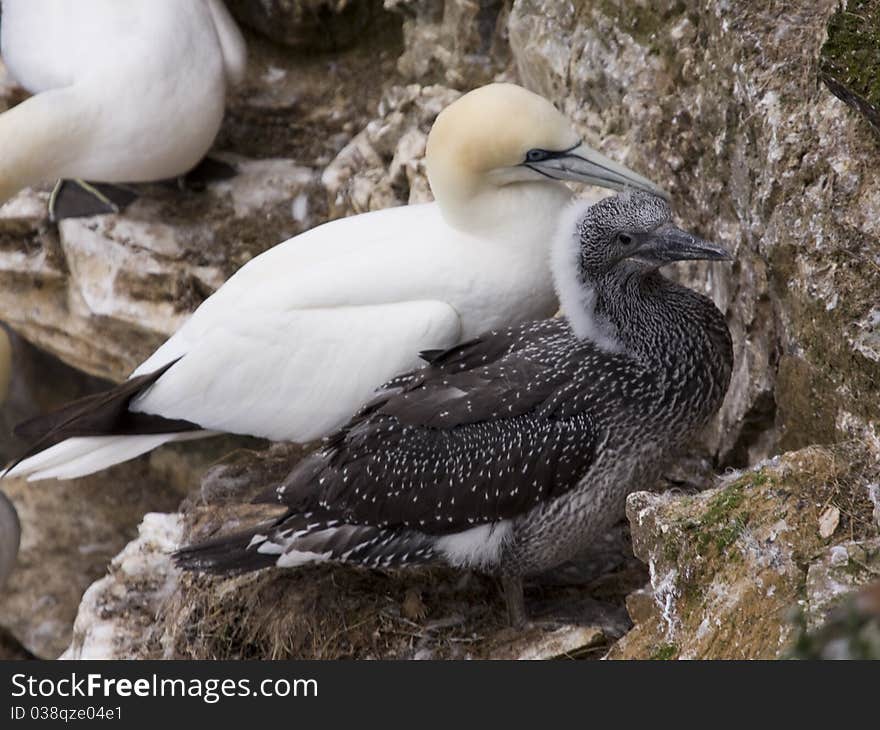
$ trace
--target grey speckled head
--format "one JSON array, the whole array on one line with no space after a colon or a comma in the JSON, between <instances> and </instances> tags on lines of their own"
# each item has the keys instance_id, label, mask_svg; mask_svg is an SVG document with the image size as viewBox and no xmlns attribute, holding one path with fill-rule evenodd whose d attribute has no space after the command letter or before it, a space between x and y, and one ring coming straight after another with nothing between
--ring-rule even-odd
<instances>
[{"instance_id":1,"label":"grey speckled head","mask_svg":"<svg viewBox=\"0 0 880 730\"><path fill-rule=\"evenodd\" d=\"M633 235L649 233L671 222L672 212L668 203L660 197L644 193L632 191L606 198L589 207L576 226L580 244L581 271L596 276L612 268L625 259L632 249Z\"/></svg>"},{"instance_id":2,"label":"grey speckled head","mask_svg":"<svg viewBox=\"0 0 880 730\"><path fill-rule=\"evenodd\" d=\"M589 208L576 225L580 246L580 272L585 280L595 279L616 268L650 270L671 262L688 259L729 260L731 256L723 249L671 225L672 212L668 202L663 198L640 191L629 191L620 195L603 199Z\"/></svg>"}]
</instances>

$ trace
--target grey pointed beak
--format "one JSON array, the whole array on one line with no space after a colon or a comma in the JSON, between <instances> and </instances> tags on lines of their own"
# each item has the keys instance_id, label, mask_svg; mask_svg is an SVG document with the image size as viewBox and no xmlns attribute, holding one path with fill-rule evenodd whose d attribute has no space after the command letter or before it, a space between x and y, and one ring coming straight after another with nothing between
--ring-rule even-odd
<instances>
[{"instance_id":1,"label":"grey pointed beak","mask_svg":"<svg viewBox=\"0 0 880 730\"><path fill-rule=\"evenodd\" d=\"M692 234L670 225L636 237L634 249L627 257L639 259L659 265L678 261L689 260L731 261L733 257L725 248L704 240Z\"/></svg>"},{"instance_id":2,"label":"grey pointed beak","mask_svg":"<svg viewBox=\"0 0 880 730\"><path fill-rule=\"evenodd\" d=\"M632 188L660 196L668 200L669 194L649 180L626 167L604 156L584 143L580 144L545 160L523 163L528 167L552 179L580 182L615 190L622 190Z\"/></svg>"}]
</instances>

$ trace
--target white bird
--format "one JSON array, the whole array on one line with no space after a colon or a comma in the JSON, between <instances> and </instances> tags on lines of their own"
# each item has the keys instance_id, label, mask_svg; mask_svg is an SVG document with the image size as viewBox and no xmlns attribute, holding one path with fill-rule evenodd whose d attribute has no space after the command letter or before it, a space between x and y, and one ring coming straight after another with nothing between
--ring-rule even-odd
<instances>
[{"instance_id":1,"label":"white bird","mask_svg":"<svg viewBox=\"0 0 880 730\"><path fill-rule=\"evenodd\" d=\"M0 115L0 204L25 187L62 178L85 179L105 183L146 182L172 178L190 171L204 156L216 138L224 112L227 86L243 79L247 53L243 37L221 0L2 0L0 49L9 73L34 96Z\"/></svg>"},{"instance_id":2,"label":"white bird","mask_svg":"<svg viewBox=\"0 0 880 730\"><path fill-rule=\"evenodd\" d=\"M653 183L582 144L566 118L542 97L512 84L492 84L466 94L440 113L429 136L426 162L436 203L405 206L363 214L324 224L274 247L245 265L200 306L178 331L117 388L22 425L17 432L36 443L10 473L35 479L79 477L134 457L167 442L202 437L211 432L230 432L293 442L310 442L338 428L387 380L418 365L420 351L449 347L485 331L552 315L558 307L550 271L549 245L558 217L571 200L571 191L557 180L575 180L618 189L630 186L658 193Z\"/></svg>"}]
</instances>

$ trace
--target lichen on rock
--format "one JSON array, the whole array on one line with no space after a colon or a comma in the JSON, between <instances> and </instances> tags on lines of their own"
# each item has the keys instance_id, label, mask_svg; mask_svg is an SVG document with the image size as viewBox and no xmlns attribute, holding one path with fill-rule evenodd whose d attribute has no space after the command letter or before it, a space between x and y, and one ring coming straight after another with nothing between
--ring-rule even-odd
<instances>
[{"instance_id":1,"label":"lichen on rock","mask_svg":"<svg viewBox=\"0 0 880 730\"><path fill-rule=\"evenodd\" d=\"M723 476L718 486L696 495L634 493L627 502L627 513L631 523L635 553L650 566L652 605L649 611L641 610L636 626L612 651L613 658L650 658L675 646L674 658L779 658L789 650L796 634L791 612L798 605L806 607L814 623L823 621L829 610L846 590L829 587L832 582L823 566L841 555L874 555L878 532L865 486L876 475L876 455L857 442L830 447L812 447L780 456L749 470ZM842 516L834 533L823 539L820 529L820 517L829 505L837 506ZM850 581L849 591L867 582L870 566L863 577Z\"/></svg>"}]
</instances>

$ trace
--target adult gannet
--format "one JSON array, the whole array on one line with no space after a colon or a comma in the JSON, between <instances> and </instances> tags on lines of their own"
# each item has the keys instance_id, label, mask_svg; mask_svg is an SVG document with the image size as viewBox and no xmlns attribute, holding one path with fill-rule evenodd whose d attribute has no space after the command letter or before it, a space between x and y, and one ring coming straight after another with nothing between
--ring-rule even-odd
<instances>
[{"instance_id":1,"label":"adult gannet","mask_svg":"<svg viewBox=\"0 0 880 730\"><path fill-rule=\"evenodd\" d=\"M243 38L221 0L2 0L1 52L10 74L34 96L0 115L0 204L24 187L61 178L78 178L107 183L155 181L180 176L195 166L212 146L223 117L227 84L240 82L245 71L246 50ZM108 212L115 207L95 186L87 186L102 199L82 212ZM64 217L66 212L53 195L54 217Z\"/></svg>"},{"instance_id":2,"label":"adult gannet","mask_svg":"<svg viewBox=\"0 0 880 730\"><path fill-rule=\"evenodd\" d=\"M18 433L35 441L28 458L11 470L34 479L78 477L137 456L164 443L223 431L296 442L310 442L340 426L388 379L417 365L419 351L449 347L489 329L551 315L558 308L549 266L549 239L572 192L557 180L576 180L618 189L630 186L656 192L654 184L586 146L551 102L514 84L491 84L464 95L438 115L427 144L428 176L437 202L376 211L326 223L274 247L245 265L195 311L191 318L122 384L110 392L88 398L22 426Z\"/></svg>"},{"instance_id":3,"label":"adult gannet","mask_svg":"<svg viewBox=\"0 0 880 730\"><path fill-rule=\"evenodd\" d=\"M183 549L176 556L180 566L222 573L329 560L378 567L438 562L501 576L513 625L525 623L522 577L550 570L580 552L622 516L627 493L653 483L677 448L689 443L720 407L730 380L734 352L725 319L709 298L665 279L657 269L678 260L731 260L727 251L674 227L666 201L641 192L607 198L585 210L581 204L562 225L554 248L554 273L565 316L492 332L430 358L430 365L389 381L362 411L259 500L287 507L281 517L238 534Z\"/></svg>"}]
</instances>

